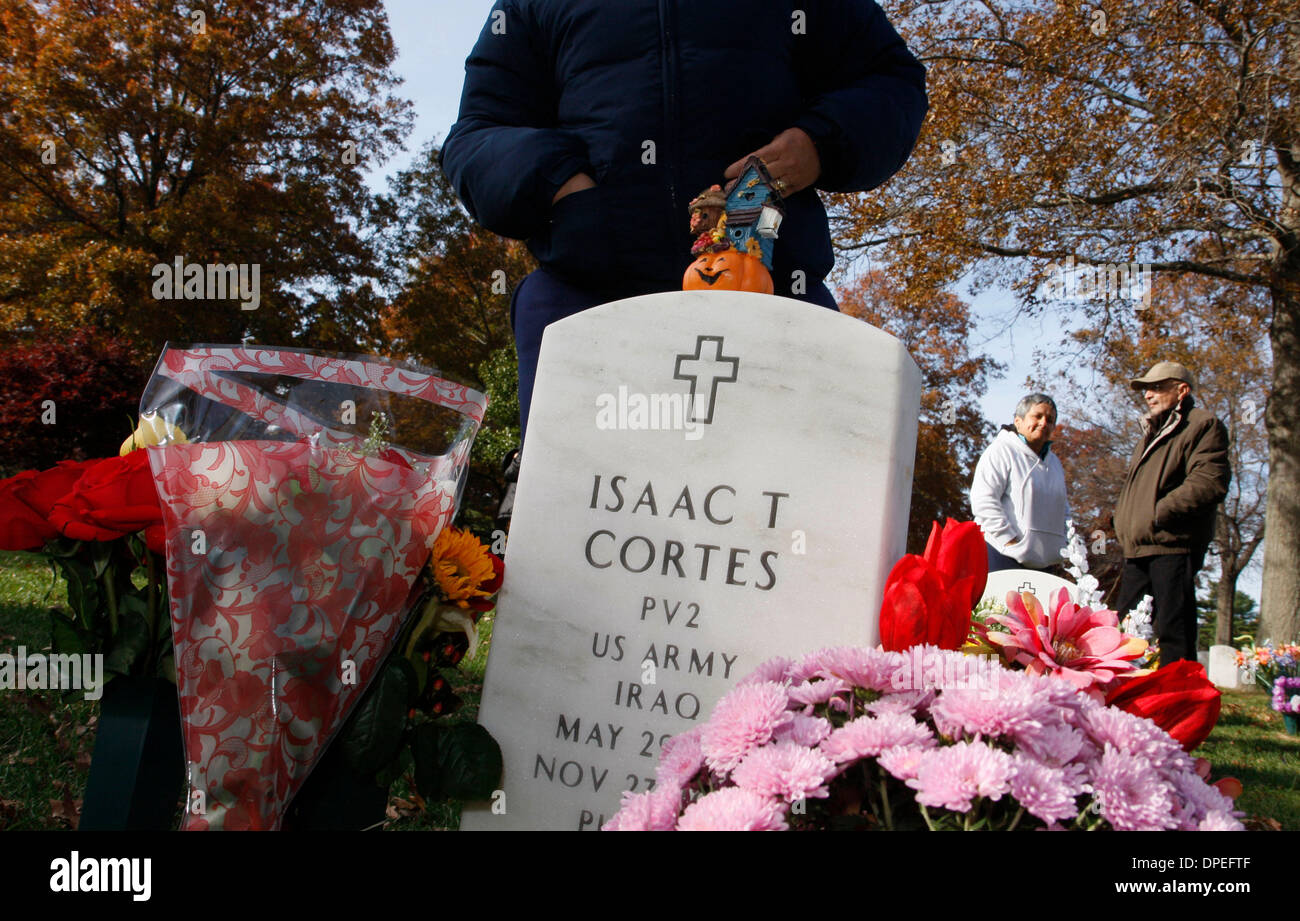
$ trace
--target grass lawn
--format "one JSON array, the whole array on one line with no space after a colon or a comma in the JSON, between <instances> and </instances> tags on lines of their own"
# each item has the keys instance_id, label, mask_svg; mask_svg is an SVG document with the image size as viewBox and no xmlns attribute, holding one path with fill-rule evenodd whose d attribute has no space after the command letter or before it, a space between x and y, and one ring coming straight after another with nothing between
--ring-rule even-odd
<instances>
[{"instance_id":1,"label":"grass lawn","mask_svg":"<svg viewBox=\"0 0 1300 921\"><path fill-rule=\"evenodd\" d=\"M79 691L67 702L55 691L0 690L0 829L50 829L75 828L90 763L99 704L83 700ZM20 644L29 653L50 652L49 606L67 602L63 581L55 581L49 565L36 554L0 552L0 652L15 654Z\"/></svg>"},{"instance_id":2,"label":"grass lawn","mask_svg":"<svg viewBox=\"0 0 1300 921\"><path fill-rule=\"evenodd\" d=\"M62 701L56 691L0 691L0 829L75 829L93 749L98 703L83 701L77 693L71 701ZM1224 692L1221 718L1211 738L1196 753L1212 761L1214 779L1233 775L1245 786L1237 807L1257 819L1249 825L1300 831L1300 737L1284 735L1281 716L1270 709L1268 696L1256 687ZM0 652L13 653L20 644L30 653L50 651L48 607L67 601L63 583L55 580L41 556L0 551ZM461 806L457 801L423 802L405 778L393 785L385 827L392 830L444 830L458 827ZM480 646L475 656L460 665L461 684L455 688L466 703L451 719L473 721L477 712L492 625L490 613L480 623Z\"/></svg>"},{"instance_id":3,"label":"grass lawn","mask_svg":"<svg viewBox=\"0 0 1300 921\"><path fill-rule=\"evenodd\" d=\"M1195 753L1212 763L1212 780L1231 775L1242 782L1244 790L1237 802L1238 808L1251 816L1275 820L1283 830L1300 830L1300 737L1284 734L1282 715L1271 709L1268 694L1254 686L1249 688L1224 691L1220 719L1209 739Z\"/></svg>"}]
</instances>

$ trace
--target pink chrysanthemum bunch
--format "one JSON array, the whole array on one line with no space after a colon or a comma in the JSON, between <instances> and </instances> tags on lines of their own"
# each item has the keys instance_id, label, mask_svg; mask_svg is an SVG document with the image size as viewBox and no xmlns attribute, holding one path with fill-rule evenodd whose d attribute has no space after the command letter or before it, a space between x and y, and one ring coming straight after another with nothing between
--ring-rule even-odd
<instances>
[{"instance_id":1,"label":"pink chrysanthemum bunch","mask_svg":"<svg viewBox=\"0 0 1300 921\"><path fill-rule=\"evenodd\" d=\"M1149 720L1105 705L1067 681L1003 667L997 662L925 646L902 653L851 647L820 650L794 662L778 658L765 663L721 699L707 723L666 742L651 792L628 794L605 830L970 829L1242 829L1231 799L1205 781L1197 764L1173 738Z\"/></svg>"}]
</instances>

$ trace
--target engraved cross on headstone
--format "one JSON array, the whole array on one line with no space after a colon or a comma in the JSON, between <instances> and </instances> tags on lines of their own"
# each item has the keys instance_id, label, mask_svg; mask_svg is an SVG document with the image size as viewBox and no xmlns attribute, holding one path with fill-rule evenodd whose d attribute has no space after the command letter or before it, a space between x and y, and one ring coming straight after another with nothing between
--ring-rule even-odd
<instances>
[{"instance_id":1,"label":"engraved cross on headstone","mask_svg":"<svg viewBox=\"0 0 1300 921\"><path fill-rule=\"evenodd\" d=\"M674 379L690 382L689 404L691 411L691 421L712 424L718 383L735 382L738 376L738 356L723 356L723 337L698 335L694 355L680 354L676 356ZM705 342L712 344L711 354L704 355ZM703 418L698 417L701 404L706 408ZM702 397L707 385L707 402ZM729 373L721 370L723 366L729 366ZM697 400L697 390L701 395L701 399Z\"/></svg>"},{"instance_id":2,"label":"engraved cross on headstone","mask_svg":"<svg viewBox=\"0 0 1300 921\"><path fill-rule=\"evenodd\" d=\"M1036 595L1033 585L1028 581L1017 587L1017 592L1025 592Z\"/></svg>"}]
</instances>

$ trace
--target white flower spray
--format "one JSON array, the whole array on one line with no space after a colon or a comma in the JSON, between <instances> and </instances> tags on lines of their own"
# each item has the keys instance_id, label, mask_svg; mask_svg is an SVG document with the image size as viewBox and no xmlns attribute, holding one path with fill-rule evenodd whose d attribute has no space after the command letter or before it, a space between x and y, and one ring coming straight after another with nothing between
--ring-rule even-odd
<instances>
[{"instance_id":1,"label":"white flower spray","mask_svg":"<svg viewBox=\"0 0 1300 921\"><path fill-rule=\"evenodd\" d=\"M1144 595L1139 603L1126 615L1121 623L1121 630L1128 634L1137 636L1148 641L1152 640L1154 634L1152 623L1153 597L1149 595Z\"/></svg>"},{"instance_id":2,"label":"white flower spray","mask_svg":"<svg viewBox=\"0 0 1300 921\"><path fill-rule=\"evenodd\" d=\"M1072 520L1067 520L1067 546L1060 554L1069 560L1070 564L1065 570L1073 577L1077 587L1076 604L1092 608L1100 605L1102 597L1097 579L1089 573L1089 567L1086 544L1076 530Z\"/></svg>"}]
</instances>

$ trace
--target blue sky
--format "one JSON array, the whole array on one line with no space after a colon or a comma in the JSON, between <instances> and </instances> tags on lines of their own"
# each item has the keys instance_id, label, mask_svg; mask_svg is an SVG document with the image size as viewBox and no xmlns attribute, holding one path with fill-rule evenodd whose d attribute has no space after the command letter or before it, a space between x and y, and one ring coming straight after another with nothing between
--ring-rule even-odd
<instances>
[{"instance_id":1,"label":"blue sky","mask_svg":"<svg viewBox=\"0 0 1300 921\"><path fill-rule=\"evenodd\" d=\"M406 80L399 92L415 104L416 124L408 143L408 153L388 165L388 172L403 165L420 146L435 136L441 139L456 119L464 73L464 62L492 8L492 0L385 0L392 34L398 50L395 71Z\"/></svg>"}]
</instances>

